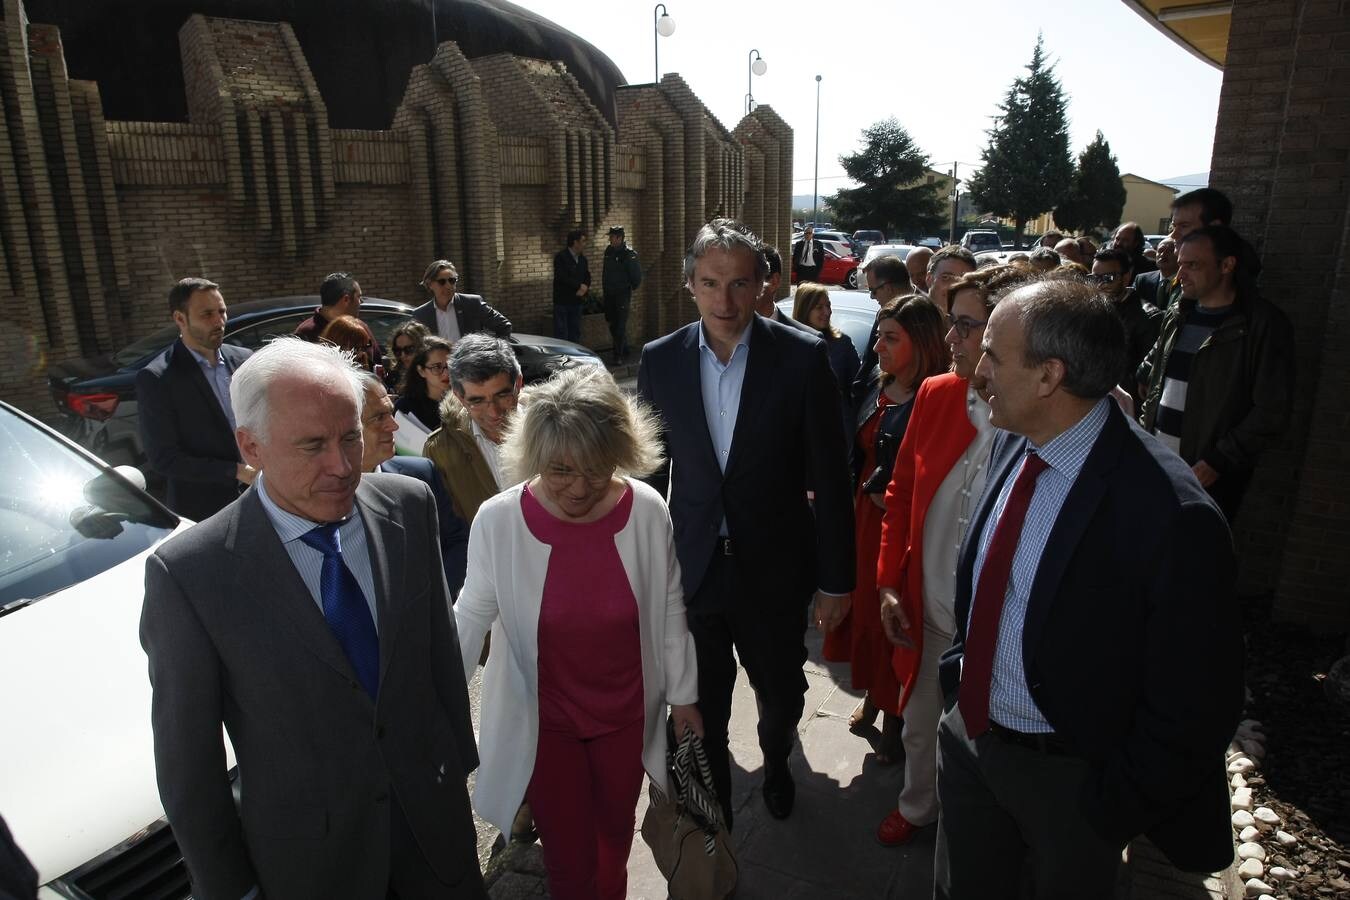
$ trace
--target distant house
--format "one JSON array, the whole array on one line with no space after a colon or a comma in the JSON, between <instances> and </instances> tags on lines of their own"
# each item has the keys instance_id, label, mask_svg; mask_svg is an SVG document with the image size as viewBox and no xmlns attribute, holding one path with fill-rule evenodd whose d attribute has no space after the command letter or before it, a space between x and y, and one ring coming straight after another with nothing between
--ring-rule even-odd
<instances>
[{"instance_id":1,"label":"distant house","mask_svg":"<svg viewBox=\"0 0 1350 900\"><path fill-rule=\"evenodd\" d=\"M1174 187L1130 173L1125 173L1120 178L1126 190L1126 200L1121 216L1121 222L1133 221L1139 224L1146 234L1165 233L1170 229L1171 203L1177 192Z\"/></svg>"}]
</instances>

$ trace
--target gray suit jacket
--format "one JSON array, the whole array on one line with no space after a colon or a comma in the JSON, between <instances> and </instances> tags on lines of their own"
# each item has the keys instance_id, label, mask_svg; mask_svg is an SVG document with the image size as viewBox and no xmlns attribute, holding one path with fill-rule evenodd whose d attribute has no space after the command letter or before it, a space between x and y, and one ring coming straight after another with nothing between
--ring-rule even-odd
<instances>
[{"instance_id":1,"label":"gray suit jacket","mask_svg":"<svg viewBox=\"0 0 1350 900\"><path fill-rule=\"evenodd\" d=\"M381 675L377 702L368 697L268 519L255 487L219 513L160 546L148 559L140 638L149 658L156 768L163 805L188 866L196 898L237 900L256 885L270 898L383 898L390 880L391 800L397 800L431 868L445 884L478 883L475 832L464 780L478 763L455 627L437 545L437 512L429 488L412 478L375 473L362 476L355 501L366 530L376 587ZM236 810L226 772L222 722L236 752L242 800Z\"/></svg>"},{"instance_id":2,"label":"gray suit jacket","mask_svg":"<svg viewBox=\"0 0 1350 900\"><path fill-rule=\"evenodd\" d=\"M500 312L486 303L480 295L457 293L451 303L461 335L466 335L478 332L488 332L502 338L509 338L513 324ZM413 310L412 317L427 327L433 335L437 334L436 314L434 301L429 301Z\"/></svg>"}]
</instances>

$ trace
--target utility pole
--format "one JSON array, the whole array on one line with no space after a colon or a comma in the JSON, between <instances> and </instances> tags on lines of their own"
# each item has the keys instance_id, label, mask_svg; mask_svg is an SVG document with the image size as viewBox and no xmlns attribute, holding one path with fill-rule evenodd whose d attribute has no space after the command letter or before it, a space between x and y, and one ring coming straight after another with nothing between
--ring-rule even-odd
<instances>
[{"instance_id":1,"label":"utility pole","mask_svg":"<svg viewBox=\"0 0 1350 900\"><path fill-rule=\"evenodd\" d=\"M950 195L951 207L949 238L950 243L956 243L956 233L958 214L959 196L957 172L959 161L954 161L951 172L952 182Z\"/></svg>"},{"instance_id":2,"label":"utility pole","mask_svg":"<svg viewBox=\"0 0 1350 900\"><path fill-rule=\"evenodd\" d=\"M819 140L820 102L820 90L821 74L814 77L817 85L815 148L815 157L813 183L813 198L812 221L818 223L819 219L818 212L818 174Z\"/></svg>"}]
</instances>

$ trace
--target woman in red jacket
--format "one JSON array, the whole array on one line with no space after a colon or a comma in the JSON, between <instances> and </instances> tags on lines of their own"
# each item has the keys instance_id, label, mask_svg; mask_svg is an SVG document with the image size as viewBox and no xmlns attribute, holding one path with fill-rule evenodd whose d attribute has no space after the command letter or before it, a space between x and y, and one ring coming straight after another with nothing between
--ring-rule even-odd
<instances>
[{"instance_id":1,"label":"woman in red jacket","mask_svg":"<svg viewBox=\"0 0 1350 900\"><path fill-rule=\"evenodd\" d=\"M904 722L905 779L896 809L878 827L877 839L889 847L907 842L917 828L937 820L936 771L936 729L942 706L937 663L955 634L954 599L957 556L973 508L981 492L994 429L989 422L989 408L978 387L969 383L981 354L980 343L988 317L1000 293L1028 278L1026 271L1007 266L977 270L950 287L947 342L952 352L952 372L926 380L919 389L886 495L876 576L882 624L894 647L891 663L900 689L899 706Z\"/></svg>"},{"instance_id":2,"label":"woman in red jacket","mask_svg":"<svg viewBox=\"0 0 1350 900\"><path fill-rule=\"evenodd\" d=\"M890 300L878 313L876 350L879 366L872 372L868 396L863 400L855 418L856 438L853 455L855 498L856 569L857 579L850 615L825 638L824 657L831 661L850 661L853 688L867 691L865 702L850 722L853 728L871 724L879 710L886 716L876 757L883 765L892 762L899 752L900 724L898 717L899 689L891 664L892 647L881 626L874 574L880 538L883 498L897 450L904 435L916 389L925 378L944 371L948 365L941 314L928 298L911 295Z\"/></svg>"}]
</instances>

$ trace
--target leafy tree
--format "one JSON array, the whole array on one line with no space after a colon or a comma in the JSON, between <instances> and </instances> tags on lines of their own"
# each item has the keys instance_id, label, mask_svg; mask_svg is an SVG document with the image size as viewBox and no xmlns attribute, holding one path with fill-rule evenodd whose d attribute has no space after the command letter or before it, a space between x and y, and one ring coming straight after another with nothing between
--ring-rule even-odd
<instances>
[{"instance_id":1,"label":"leafy tree","mask_svg":"<svg viewBox=\"0 0 1350 900\"><path fill-rule=\"evenodd\" d=\"M862 148L857 152L840 157L840 162L849 178L858 183L856 188L839 190L827 200L835 214L835 225L846 229L875 228L891 234L932 230L942 219L945 203L939 196L940 185L927 183L925 176L930 161L895 118L888 118L865 129L862 134Z\"/></svg>"},{"instance_id":2,"label":"leafy tree","mask_svg":"<svg viewBox=\"0 0 1350 900\"><path fill-rule=\"evenodd\" d=\"M1042 39L1039 34L1027 75L1015 79L994 119L994 127L988 131L989 144L982 152L983 168L968 182L968 190L977 206L988 213L1011 218L1015 221L1015 240L1020 243L1026 222L1053 208L1068 192L1073 171L1066 113L1067 101L1060 83L1046 59Z\"/></svg>"},{"instance_id":3,"label":"leafy tree","mask_svg":"<svg viewBox=\"0 0 1350 900\"><path fill-rule=\"evenodd\" d=\"M1102 132L1098 131L1094 141L1085 148L1079 157L1069 190L1055 210L1055 223L1063 229L1074 232L1093 231L1118 224L1126 199L1126 191L1120 177L1118 165Z\"/></svg>"}]
</instances>

